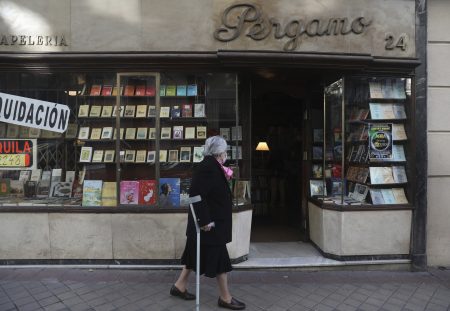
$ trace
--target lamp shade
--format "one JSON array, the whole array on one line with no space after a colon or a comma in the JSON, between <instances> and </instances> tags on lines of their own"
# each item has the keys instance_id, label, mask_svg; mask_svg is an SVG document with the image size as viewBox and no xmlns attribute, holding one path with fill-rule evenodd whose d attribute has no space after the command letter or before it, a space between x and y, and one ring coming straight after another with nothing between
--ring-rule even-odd
<instances>
[{"instance_id":1,"label":"lamp shade","mask_svg":"<svg viewBox=\"0 0 450 311\"><path fill-rule=\"evenodd\" d=\"M256 148L257 151L269 151L269 147L267 143L265 142L259 142Z\"/></svg>"}]
</instances>

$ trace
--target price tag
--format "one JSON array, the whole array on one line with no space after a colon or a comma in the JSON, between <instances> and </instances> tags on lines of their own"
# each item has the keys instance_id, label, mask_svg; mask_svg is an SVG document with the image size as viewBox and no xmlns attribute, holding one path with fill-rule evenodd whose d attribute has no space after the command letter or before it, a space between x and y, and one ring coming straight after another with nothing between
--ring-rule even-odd
<instances>
[{"instance_id":1,"label":"price tag","mask_svg":"<svg viewBox=\"0 0 450 311\"><path fill-rule=\"evenodd\" d=\"M3 154L1 155L0 156L0 167L27 167L29 164L29 155L27 154Z\"/></svg>"}]
</instances>

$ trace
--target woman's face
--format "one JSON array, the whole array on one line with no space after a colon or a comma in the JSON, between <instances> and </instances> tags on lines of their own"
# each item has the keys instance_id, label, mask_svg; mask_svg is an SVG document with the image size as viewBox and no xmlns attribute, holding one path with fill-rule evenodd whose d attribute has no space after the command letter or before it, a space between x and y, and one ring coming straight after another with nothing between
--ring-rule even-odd
<instances>
[{"instance_id":1,"label":"woman's face","mask_svg":"<svg viewBox=\"0 0 450 311\"><path fill-rule=\"evenodd\" d=\"M228 153L225 152L221 153L221 154L217 156L217 161L218 159L219 163L224 164L226 162L227 158L227 154Z\"/></svg>"}]
</instances>

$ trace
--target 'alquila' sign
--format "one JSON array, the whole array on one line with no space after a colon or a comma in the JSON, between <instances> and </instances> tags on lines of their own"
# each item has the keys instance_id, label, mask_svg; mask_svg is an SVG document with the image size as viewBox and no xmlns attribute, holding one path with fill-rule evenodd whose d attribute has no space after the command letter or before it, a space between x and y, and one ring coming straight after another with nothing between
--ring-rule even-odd
<instances>
[{"instance_id":1,"label":"'alquila' sign","mask_svg":"<svg viewBox=\"0 0 450 311\"><path fill-rule=\"evenodd\" d=\"M299 18L292 19L283 25L278 19L272 17L268 18L257 5L245 3L246 4L236 4L229 7L223 12L222 19L222 25L214 33L214 37L218 40L224 42L233 41L245 33L246 36L254 40L264 40L272 34L277 39L289 38L284 47L284 51L294 51L300 43L302 36L317 37L335 35L333 36L347 35L352 33L358 35L363 34L370 25L372 21L360 16L350 19L346 17L335 17L328 19L316 19L307 20Z\"/></svg>"}]
</instances>

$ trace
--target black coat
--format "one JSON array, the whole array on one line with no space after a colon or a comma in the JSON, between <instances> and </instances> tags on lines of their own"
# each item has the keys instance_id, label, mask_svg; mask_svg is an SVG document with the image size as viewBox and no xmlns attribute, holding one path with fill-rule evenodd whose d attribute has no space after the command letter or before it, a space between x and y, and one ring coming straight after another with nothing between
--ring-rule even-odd
<instances>
[{"instance_id":1,"label":"black coat","mask_svg":"<svg viewBox=\"0 0 450 311\"><path fill-rule=\"evenodd\" d=\"M194 204L194 208L200 228L214 221L215 225L209 232L201 231L201 244L216 245L223 245L232 241L232 195L223 171L220 165L214 157L210 156L205 156L204 160L196 167L194 171L190 188L190 197L201 195L202 201ZM187 238L195 238L196 234L195 225L189 209L188 223L186 232Z\"/></svg>"}]
</instances>

